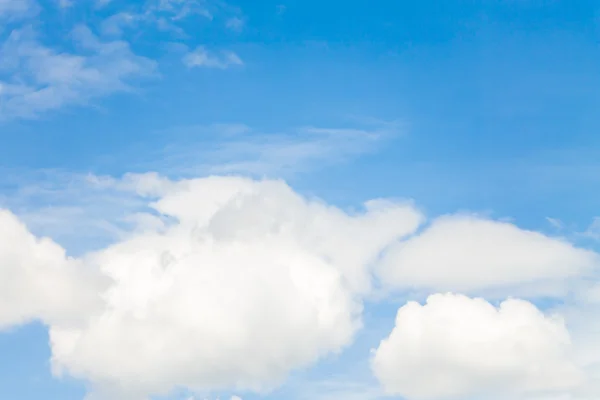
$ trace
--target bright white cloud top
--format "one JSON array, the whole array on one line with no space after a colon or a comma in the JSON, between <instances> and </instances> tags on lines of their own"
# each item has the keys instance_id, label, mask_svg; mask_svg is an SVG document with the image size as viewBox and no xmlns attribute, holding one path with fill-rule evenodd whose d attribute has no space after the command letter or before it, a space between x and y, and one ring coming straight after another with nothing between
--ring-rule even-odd
<instances>
[{"instance_id":1,"label":"bright white cloud top","mask_svg":"<svg viewBox=\"0 0 600 400\"><path fill-rule=\"evenodd\" d=\"M511 398L521 399L528 395L569 390L581 384L584 374L573 362L571 338L561 318L545 316L531 303L520 300L507 300L497 308L482 299L472 299L462 295L446 294L436 294L429 297L424 306L412 301L399 309L396 319L396 326L388 337L381 342L372 359L372 369L388 393L397 394L412 400L447 400L488 398L499 399Z\"/></svg>"}]
</instances>

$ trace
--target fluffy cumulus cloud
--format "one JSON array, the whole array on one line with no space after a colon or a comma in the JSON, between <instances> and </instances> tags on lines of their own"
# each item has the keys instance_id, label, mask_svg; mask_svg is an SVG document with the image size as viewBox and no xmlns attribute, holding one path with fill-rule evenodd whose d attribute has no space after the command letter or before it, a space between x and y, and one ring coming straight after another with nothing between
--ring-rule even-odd
<instances>
[{"instance_id":1,"label":"fluffy cumulus cloud","mask_svg":"<svg viewBox=\"0 0 600 400\"><path fill-rule=\"evenodd\" d=\"M98 191L118 192L147 206L137 207L129 220L136 225L109 246L76 258L68 257L63 248L49 239L35 237L10 211L0 212L0 330L37 319L49 326L53 373L84 379L93 387L89 399L145 399L184 387L198 394L221 390L265 392L282 383L289 374L349 345L361 324L363 300L373 293L372 275L377 271L382 284L393 289L421 288L426 291L446 290L479 291L496 285L513 286L525 282L567 281L569 277L582 276L595 266L597 255L555 238L520 229L508 223L461 216L439 218L419 233L423 217L412 204L377 200L366 202L363 211L351 213L297 193L282 181L217 176L176 182L154 174L128 175L121 179L91 177L88 181ZM458 295L432 295L424 306L410 302L399 310L394 330L381 342L372 359L373 371L389 393L405 396L410 400L456 400L467 396L489 398L495 393L521 400L522 396L569 395L565 399L588 400L580 394L595 393L591 383L599 356L585 349L596 346L594 331L587 328L579 308L560 310L572 324L570 334L560 318L544 315L529 302L509 299L497 307L485 301ZM589 311L597 309L594 283L579 299Z\"/></svg>"},{"instance_id":2,"label":"fluffy cumulus cloud","mask_svg":"<svg viewBox=\"0 0 600 400\"><path fill-rule=\"evenodd\" d=\"M77 322L85 313L94 311L100 304L98 292L106 282L96 274L84 267L81 262L67 257L61 247L48 238L38 238L31 234L23 224L11 213L5 210L0 210L0 330L34 320L41 320L47 323L59 323L68 327Z\"/></svg>"},{"instance_id":3,"label":"fluffy cumulus cloud","mask_svg":"<svg viewBox=\"0 0 600 400\"><path fill-rule=\"evenodd\" d=\"M546 316L530 303L522 300L507 300L496 307L482 299L475 299L453 294L437 294L429 297L425 305L410 302L398 310L395 327L389 336L381 342L372 359L373 371L388 393L400 395L410 400L504 399L508 398L517 399L538 395L542 398L559 398L583 383L584 375L574 361L571 337L561 318Z\"/></svg>"},{"instance_id":4,"label":"fluffy cumulus cloud","mask_svg":"<svg viewBox=\"0 0 600 400\"><path fill-rule=\"evenodd\" d=\"M84 262L102 272L112 283L102 294L105 301L104 309L76 326L53 324L50 331L54 370L92 381L100 391L129 393L132 397L167 392L175 387L187 387L196 391L224 388L234 388L258 391L267 390L280 383L291 370L307 366L326 354L340 350L350 343L355 332L361 325L361 296L369 291L369 268L383 249L393 241L414 231L422 217L412 206L378 201L368 202L364 213L351 215L317 201L304 199L282 182L217 177L179 182L172 182L142 175L127 183L143 194L158 196L152 207L162 222L104 250L86 256Z\"/></svg>"},{"instance_id":5,"label":"fluffy cumulus cloud","mask_svg":"<svg viewBox=\"0 0 600 400\"><path fill-rule=\"evenodd\" d=\"M577 248L565 240L546 236L538 232L523 230L510 223L490 220L472 216L458 216L439 217L426 230L406 241L399 242L388 251L379 271L382 280L386 285L396 288L420 288L432 291L455 291L469 293L498 289L519 288L519 293L553 295L563 294L565 280L587 274L600 264L599 256L591 251Z\"/></svg>"}]
</instances>

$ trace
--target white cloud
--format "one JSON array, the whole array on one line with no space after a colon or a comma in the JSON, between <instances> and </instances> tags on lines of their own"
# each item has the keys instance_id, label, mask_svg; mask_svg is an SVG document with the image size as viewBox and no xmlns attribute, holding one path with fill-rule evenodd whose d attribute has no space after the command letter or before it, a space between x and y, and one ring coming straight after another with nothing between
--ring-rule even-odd
<instances>
[{"instance_id":1,"label":"white cloud","mask_svg":"<svg viewBox=\"0 0 600 400\"><path fill-rule=\"evenodd\" d=\"M593 218L592 222L588 227L581 235L588 238L595 240L600 240L600 217L596 217L594 218Z\"/></svg>"},{"instance_id":2,"label":"white cloud","mask_svg":"<svg viewBox=\"0 0 600 400\"><path fill-rule=\"evenodd\" d=\"M124 28L140 27L141 26L147 28L151 26L165 32L169 31L176 34L180 38L188 37L185 32L180 23L192 16L196 15L210 20L214 17L208 7L212 2L189 0L155 0L153 1L143 2L137 7L128 7L128 11L120 12L112 15L103 21L102 26L102 33L113 36L118 36L123 34ZM96 3L98 9L105 6L113 0L101 0Z\"/></svg>"},{"instance_id":3,"label":"white cloud","mask_svg":"<svg viewBox=\"0 0 600 400\"><path fill-rule=\"evenodd\" d=\"M158 180L151 176L132 176L127 184L142 193L160 197L152 206L167 219L158 231L148 230L84 258L85 263L96 267L114 283L102 294L106 304L104 311L78 326L53 325L50 332L54 368L94 383L101 392L114 393L115 387L137 396L166 393L176 387L187 387L195 391L225 388L261 391L280 384L290 371L307 366L328 353L339 351L351 342L355 331L361 324L361 296L370 291L369 268L389 243L415 230L422 218L411 206L377 201L367 203L365 214L351 215L317 201L303 199L282 182L216 177L178 182Z\"/></svg>"},{"instance_id":4,"label":"white cloud","mask_svg":"<svg viewBox=\"0 0 600 400\"><path fill-rule=\"evenodd\" d=\"M195 0L159 0L153 2L150 8L160 11L170 13L172 14L172 19L181 19L186 17L191 14L197 14L210 19L213 16L207 8L207 2Z\"/></svg>"},{"instance_id":5,"label":"white cloud","mask_svg":"<svg viewBox=\"0 0 600 400\"><path fill-rule=\"evenodd\" d=\"M388 139L397 135L397 127L386 122L379 125L353 129L341 128L300 128L282 132L264 133L244 125L222 124L156 132L157 143L148 149L148 143L140 143L110 154L111 163L117 164L124 163L135 164L138 170L156 170L170 176L199 176L234 173L257 177L291 177L306 171L316 170L372 152ZM145 225L157 224L156 220L141 212L148 211L147 201L127 191L130 178L127 174L122 182L118 183L112 178L83 175L61 170L36 171L0 169L0 183L6 188L0 195L0 207L9 208L23 220L36 235L50 236L75 255L103 247L127 235L134 225L143 230ZM152 190L154 180L148 180L147 192ZM174 139L181 144L176 146L167 144ZM102 165L102 160L94 160L95 164ZM207 141L197 141L203 137Z\"/></svg>"},{"instance_id":6,"label":"white cloud","mask_svg":"<svg viewBox=\"0 0 600 400\"><path fill-rule=\"evenodd\" d=\"M238 66L243 65L243 62L238 55L230 51L222 51L218 53L209 52L204 46L198 46L195 50L188 53L182 59L183 63L189 68L198 67L202 67L224 69L234 66Z\"/></svg>"},{"instance_id":7,"label":"white cloud","mask_svg":"<svg viewBox=\"0 0 600 400\"><path fill-rule=\"evenodd\" d=\"M34 33L32 28L27 25L11 33L6 41L0 44L0 120L19 118L32 118L50 110L56 110L68 106L86 104L93 100L116 92L133 90L135 78L155 75L157 62L133 53L128 42L124 40L117 40L102 42L85 27L78 27L68 38L74 38L77 45L76 51L64 49L71 47L69 42L65 47L45 44ZM229 29L241 29L244 21L238 9L225 3L199 0L151 0L128 8L128 12L119 12L106 18L101 24L100 31L106 37L123 37L127 28L152 28L173 34L180 39L188 37L181 22L194 15L209 19L213 19L213 12L223 13ZM236 65L243 65L241 58L235 53L227 50L212 52L200 47L185 56L184 61L190 67L201 66L224 69ZM33 23L35 17L42 9L35 0L0 0L0 22L12 29L12 22L26 20ZM64 9L73 5L73 0L53 0L56 6ZM98 0L94 3L99 8L107 6L111 0ZM52 71L54 75L41 76L47 71ZM87 38L84 43L79 40L83 37Z\"/></svg>"},{"instance_id":8,"label":"white cloud","mask_svg":"<svg viewBox=\"0 0 600 400\"><path fill-rule=\"evenodd\" d=\"M120 12L109 17L102 22L101 29L103 34L107 35L118 36L122 35L125 28L133 26L139 19L139 16L126 12Z\"/></svg>"},{"instance_id":9,"label":"white cloud","mask_svg":"<svg viewBox=\"0 0 600 400\"><path fill-rule=\"evenodd\" d=\"M238 124L221 124L174 129L164 133L171 137L176 136L181 137L181 144L168 146L149 163L143 164L146 169L157 169L155 158L160 158L162 164L159 168L181 175L237 173L258 176L289 176L296 173L338 163L374 151L387 140L394 138L401 134L400 127L393 123L379 121L359 128L338 128L303 127L279 132L262 132L247 126Z\"/></svg>"},{"instance_id":10,"label":"white cloud","mask_svg":"<svg viewBox=\"0 0 600 400\"><path fill-rule=\"evenodd\" d=\"M0 330L36 320L40 320L49 324L58 323L69 326L86 313L92 311L101 304L98 292L105 281L83 265L80 261L66 257L64 249L48 238L35 238L13 214L0 208Z\"/></svg>"},{"instance_id":11,"label":"white cloud","mask_svg":"<svg viewBox=\"0 0 600 400\"><path fill-rule=\"evenodd\" d=\"M100 42L87 27L79 26L72 35L81 54L61 52L45 46L39 42L31 29L13 31L0 49L0 72L9 77L0 83L0 118L34 117L45 111L57 109L67 105L83 104L94 98L104 96L115 92L131 90L126 80L138 77L154 74L155 63L149 59L133 54L127 43L122 41Z\"/></svg>"},{"instance_id":12,"label":"white cloud","mask_svg":"<svg viewBox=\"0 0 600 400\"><path fill-rule=\"evenodd\" d=\"M554 228L558 230L562 230L564 227L564 225L562 221L556 218L548 217L546 217L547 222Z\"/></svg>"},{"instance_id":13,"label":"white cloud","mask_svg":"<svg viewBox=\"0 0 600 400\"><path fill-rule=\"evenodd\" d=\"M237 32L242 31L245 25L245 20L239 17L235 16L230 18L226 21L226 26L227 28Z\"/></svg>"},{"instance_id":14,"label":"white cloud","mask_svg":"<svg viewBox=\"0 0 600 400\"><path fill-rule=\"evenodd\" d=\"M598 255L592 251L576 248L567 241L546 236L537 232L523 230L512 224L469 216L458 215L438 218L423 232L389 249L379 273L385 285L398 288L419 288L436 291L454 291L474 293L492 289L507 290L522 290L525 286L528 295L562 295L567 280L590 272L600 264Z\"/></svg>"},{"instance_id":15,"label":"white cloud","mask_svg":"<svg viewBox=\"0 0 600 400\"><path fill-rule=\"evenodd\" d=\"M584 374L573 361L573 350L570 336L561 318L543 315L533 304L520 300L506 300L497 308L482 299L471 299L461 295L447 294L437 294L429 297L425 305L411 302L399 309L396 319L396 325L389 337L383 340L375 351L372 361L373 371L388 393L402 396L409 400L452 400L468 398L481 399L520 399L524 396L538 394L550 397L567 394L583 382Z\"/></svg>"},{"instance_id":16,"label":"white cloud","mask_svg":"<svg viewBox=\"0 0 600 400\"><path fill-rule=\"evenodd\" d=\"M144 223L140 218L145 218L146 224L150 222L148 218L138 216L139 211L148 211L147 201L125 192L119 188L112 188L101 184L96 177L57 170L38 171L34 172L11 169L1 169L3 191L0 195L0 207L12 210L28 227L35 235L50 237L68 250L70 255L80 255L91 250L101 248L129 234L132 228Z\"/></svg>"},{"instance_id":17,"label":"white cloud","mask_svg":"<svg viewBox=\"0 0 600 400\"><path fill-rule=\"evenodd\" d=\"M50 325L53 372L68 374L89 381L95 390L90 399L141 398L183 387L199 394L219 389L261 391L280 384L288 374L348 345L361 324L362 298L371 295L371 272L383 270L402 258L379 257L385 249L402 243L409 248L422 237L435 238L420 244L446 261L457 277L424 267L438 263L411 264L428 279L427 287L454 286L470 290L488 287L488 281L471 273L480 260L495 260L485 268L504 284L516 284L519 279L552 279L569 276L553 263L540 262L537 253L542 247L551 259L576 261L574 274L583 272L596 256L560 241L504 223L468 217L444 217L410 240L424 217L410 205L379 200L366 203L364 213L348 213L313 199L302 198L281 181L258 181L234 176L172 181L156 174L128 174L123 179L89 176L85 185L68 179L70 191L65 195L52 186L31 189L37 197L40 190L58 200L65 197L97 199L96 209L128 221L129 226L119 226L115 244L77 258L67 258L62 248L49 240L37 241L12 215L0 224L0 270L0 324L5 328L37 318ZM475 337L484 338L472 346L476 351L486 343L530 345L500 327L513 327L523 318L527 338L539 338L519 358L509 352L508 368L517 373L505 375L494 359L498 346L490 346L480 361L490 360L475 382L499 382L518 391L537 390L529 365L543 352L541 377L562 387L563 380L553 377L559 347L575 353L560 360L565 369L577 364L590 377L595 361L593 334L576 318L567 319L580 327L573 331L575 346L561 345L564 331L560 321L540 315L529 303L510 300L499 311L483 301L451 296L434 296L424 308L412 303L402 308L404 317L417 307L422 318L397 324L395 332L405 333L413 322L447 333L446 344L464 350ZM382 393L367 383L354 387L350 384L304 390L312 398L334 398L339 395L377 399ZM401 357L423 376L428 359L438 366L427 373L445 375L443 368L457 369L450 361L459 353L422 353L420 358ZM593 384L587 383L567 393L571 400L593 399ZM458 390L473 391L484 390L462 375L457 377ZM65 217L84 222L90 209L74 214L68 203ZM425 346L419 351L436 348L433 334L420 336ZM387 281L398 289L411 288L421 281ZM450 250L458 245L461 258L477 247L477 258L458 259ZM18 293L1 286L11 278L20 280ZM43 223L44 212L25 214L32 224ZM474 335L452 335L469 323ZM468 356L465 372L480 371ZM401 346L390 352L380 346L381 355L409 351ZM89 229L89 223L67 227L83 233ZM586 301L595 301L595 287L590 285ZM246 128L238 126L227 131L234 137ZM523 265L521 275L511 272L515 265ZM441 315L451 319L429 324ZM440 244L438 236L450 243L447 248ZM51 290L62 286L59 297ZM515 258L504 255L510 248ZM399 362L392 355L386 362Z\"/></svg>"}]
</instances>

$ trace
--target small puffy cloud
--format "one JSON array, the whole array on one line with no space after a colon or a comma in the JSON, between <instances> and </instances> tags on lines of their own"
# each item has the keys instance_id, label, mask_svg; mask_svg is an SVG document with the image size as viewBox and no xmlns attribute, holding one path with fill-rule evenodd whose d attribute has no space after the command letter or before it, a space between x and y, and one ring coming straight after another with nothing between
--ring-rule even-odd
<instances>
[{"instance_id":1,"label":"small puffy cloud","mask_svg":"<svg viewBox=\"0 0 600 400\"><path fill-rule=\"evenodd\" d=\"M449 216L438 218L423 232L390 248L379 272L382 280L388 286L398 288L419 288L436 291L480 292L485 289L504 288L515 286L529 286L532 293L541 290L551 294L562 287L565 279L581 276L600 264L598 254L591 251L577 248L562 239L549 237L538 232L523 230L512 224L469 216Z\"/></svg>"},{"instance_id":2,"label":"small puffy cloud","mask_svg":"<svg viewBox=\"0 0 600 400\"><path fill-rule=\"evenodd\" d=\"M222 51L218 53L209 52L204 46L198 46L195 50L188 53L183 57L182 61L188 68L201 67L211 68L226 69L232 66L238 66L243 65L243 61L241 59L236 53L229 51Z\"/></svg>"},{"instance_id":3,"label":"small puffy cloud","mask_svg":"<svg viewBox=\"0 0 600 400\"><path fill-rule=\"evenodd\" d=\"M382 340L372 359L372 370L388 393L402 396L408 400L454 400L468 398L502 399L511 398L521 399L525 396L543 395L547 398L558 398L582 383L584 374L574 362L571 339L562 319L545 315L529 302L518 300L506 300L497 308L482 299L472 299L461 295L447 294L437 294L429 297L425 305L411 302L399 309L394 329L386 339Z\"/></svg>"},{"instance_id":4,"label":"small puffy cloud","mask_svg":"<svg viewBox=\"0 0 600 400\"><path fill-rule=\"evenodd\" d=\"M58 323L69 326L84 315L97 309L101 304L98 294L106 281L85 267L80 261L67 257L63 248L47 238L36 238L11 212L0 209L0 330L36 320L49 324Z\"/></svg>"},{"instance_id":5,"label":"small puffy cloud","mask_svg":"<svg viewBox=\"0 0 600 400\"><path fill-rule=\"evenodd\" d=\"M116 388L132 396L164 394L177 387L186 387L195 392L223 389L263 391L280 384L290 371L308 366L327 354L339 351L350 343L356 330L361 326L362 298L370 289L370 266L377 262L380 252L390 243L416 230L423 217L412 206L378 200L367 203L365 213L349 214L337 208L300 196L281 181L260 181L231 177L213 177L172 183L154 175L129 177L124 186L155 198L152 206L166 223L160 230L147 229L107 248L86 256L85 263L101 271L112 283L102 294L105 304L104 310L76 326L53 325L50 330L54 369L92 382L100 393L115 393Z\"/></svg>"}]
</instances>

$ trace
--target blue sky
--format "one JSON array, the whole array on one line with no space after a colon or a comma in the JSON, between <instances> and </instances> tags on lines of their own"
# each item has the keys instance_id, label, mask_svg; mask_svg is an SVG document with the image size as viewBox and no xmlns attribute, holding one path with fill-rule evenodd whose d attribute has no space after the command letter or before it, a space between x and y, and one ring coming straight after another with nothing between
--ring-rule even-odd
<instances>
[{"instance_id":1,"label":"blue sky","mask_svg":"<svg viewBox=\"0 0 600 400\"><path fill-rule=\"evenodd\" d=\"M148 207L144 200L109 191L98 192L86 186L90 176L119 179L125 174L154 171L173 180L220 174L284 179L297 192L349 211L360 209L363 202L374 198L409 199L430 218L458 212L476 213L497 220L508 220L523 228L561 237L589 250L597 247L598 185L600 181L600 73L600 2L583 0L463 1L254 1L0 0L0 205L18 215L35 235L50 236L71 255L80 255L115 242L115 232L127 228L122 216ZM382 302L366 302L364 328L344 352L297 371L268 398L330 398L351 392L365 400L379 398L379 388L368 367L369 352L393 327L399 300L394 296ZM82 379L52 377L46 325L34 321L0 332L0 396L9 399L81 399L92 384ZM234 388L211 394L223 398L237 393ZM172 398L186 398L192 394L183 389ZM262 398L243 390L243 399Z\"/></svg>"}]
</instances>

